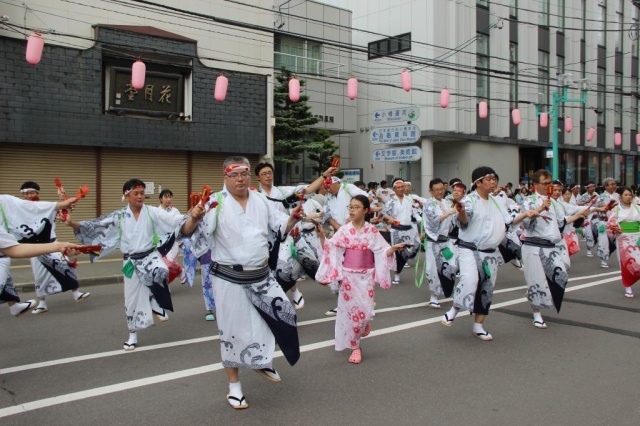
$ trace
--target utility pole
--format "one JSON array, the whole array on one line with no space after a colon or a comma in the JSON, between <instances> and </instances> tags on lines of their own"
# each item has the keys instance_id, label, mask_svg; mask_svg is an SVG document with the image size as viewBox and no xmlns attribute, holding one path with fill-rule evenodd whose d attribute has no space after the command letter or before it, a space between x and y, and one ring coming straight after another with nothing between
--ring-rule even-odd
<instances>
[{"instance_id":1,"label":"utility pole","mask_svg":"<svg viewBox=\"0 0 640 426\"><path fill-rule=\"evenodd\" d=\"M559 135L558 122L559 108L562 103L569 102L574 102L581 103L586 105L587 101L587 94L590 84L590 79L582 79L575 81L578 87L582 92L582 98L568 98L568 89L574 82L571 74L558 74L558 90L552 93L552 102L551 107L547 112L551 117L552 148L553 152L552 165L552 173L554 181L559 179L559 162L558 143ZM541 111L540 107L542 102L534 103L536 112L537 117L546 112Z\"/></svg>"}]
</instances>

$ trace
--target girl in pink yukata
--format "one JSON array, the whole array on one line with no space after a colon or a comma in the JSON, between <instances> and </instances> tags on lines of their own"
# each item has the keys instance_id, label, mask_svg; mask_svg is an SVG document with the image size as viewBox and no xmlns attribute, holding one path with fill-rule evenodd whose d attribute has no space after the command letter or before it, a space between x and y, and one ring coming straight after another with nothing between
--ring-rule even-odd
<instances>
[{"instance_id":1,"label":"girl in pink yukata","mask_svg":"<svg viewBox=\"0 0 640 426\"><path fill-rule=\"evenodd\" d=\"M367 197L359 194L351 199L348 208L350 221L339 228L331 239L325 241L324 233L319 229L320 238L323 249L319 268L315 278L319 282L325 284L336 280L340 282L335 331L335 339L336 351L341 351L348 348L352 350L349 362L359 364L362 359L362 352L360 348L360 339L370 333L370 323L374 315L374 285L376 281L384 290L390 287L390 270L396 269L394 252L402 250L406 243L399 243L391 247L380 234L376 227L365 221L365 215L370 214L370 203Z\"/></svg>"}]
</instances>

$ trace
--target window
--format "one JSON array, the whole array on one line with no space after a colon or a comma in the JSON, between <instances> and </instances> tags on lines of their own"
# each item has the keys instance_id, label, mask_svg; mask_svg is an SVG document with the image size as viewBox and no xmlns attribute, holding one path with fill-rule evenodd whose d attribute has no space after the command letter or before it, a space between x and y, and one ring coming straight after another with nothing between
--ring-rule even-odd
<instances>
[{"instance_id":1,"label":"window","mask_svg":"<svg viewBox=\"0 0 640 426\"><path fill-rule=\"evenodd\" d=\"M597 18L596 29L599 30L596 34L597 44L605 47L606 38L605 40L606 24L606 0L593 0L596 4L596 13Z\"/></svg>"},{"instance_id":2,"label":"window","mask_svg":"<svg viewBox=\"0 0 640 426\"><path fill-rule=\"evenodd\" d=\"M538 61L539 65L538 74L538 92L542 94L540 101L545 104L549 104L549 53L542 51L538 51Z\"/></svg>"},{"instance_id":3,"label":"window","mask_svg":"<svg viewBox=\"0 0 640 426\"><path fill-rule=\"evenodd\" d=\"M564 74L565 72L565 58L562 56L557 56L557 64L556 71L557 69L557 74ZM560 116L565 116L566 111L565 108L566 104L564 102L559 105L561 106L560 107L559 112Z\"/></svg>"},{"instance_id":4,"label":"window","mask_svg":"<svg viewBox=\"0 0 640 426\"><path fill-rule=\"evenodd\" d=\"M639 101L637 97L633 96L629 99L631 99L631 129L636 132L640 130L640 126L638 125L638 121L640 118L638 115L639 113ZM635 85L633 90L638 90L638 84L640 84L638 77L634 77L633 81Z\"/></svg>"},{"instance_id":5,"label":"window","mask_svg":"<svg viewBox=\"0 0 640 426\"><path fill-rule=\"evenodd\" d=\"M582 20L582 41L586 40L586 22L587 22L586 18L587 14L586 12L587 4L587 0L582 0L581 3L582 17L581 22Z\"/></svg>"},{"instance_id":6,"label":"window","mask_svg":"<svg viewBox=\"0 0 640 426\"><path fill-rule=\"evenodd\" d=\"M638 38L639 22L639 18L638 14L639 8L636 6L632 6L632 24L629 31L631 42L631 53L633 57L638 57ZM634 37L631 37L631 33L635 35Z\"/></svg>"},{"instance_id":7,"label":"window","mask_svg":"<svg viewBox=\"0 0 640 426\"><path fill-rule=\"evenodd\" d=\"M488 35L478 34L477 43L477 67L476 65L477 73L476 82L478 99L489 99L489 39Z\"/></svg>"},{"instance_id":8,"label":"window","mask_svg":"<svg viewBox=\"0 0 640 426\"><path fill-rule=\"evenodd\" d=\"M400 35L384 39L371 42L368 45L368 60L400 53L411 50L411 33L406 33Z\"/></svg>"},{"instance_id":9,"label":"window","mask_svg":"<svg viewBox=\"0 0 640 426\"><path fill-rule=\"evenodd\" d=\"M558 30L562 32L564 32L565 28L565 0L558 0L558 5L557 3L558 9L557 8L558 25Z\"/></svg>"},{"instance_id":10,"label":"window","mask_svg":"<svg viewBox=\"0 0 640 426\"><path fill-rule=\"evenodd\" d=\"M477 0L477 5L488 8L489 6L489 0Z\"/></svg>"},{"instance_id":11,"label":"window","mask_svg":"<svg viewBox=\"0 0 640 426\"><path fill-rule=\"evenodd\" d=\"M623 0L616 0L616 31L614 32L615 40L615 48L617 52L622 52L623 46L623 36L624 32L623 25L624 17L623 4Z\"/></svg>"},{"instance_id":12,"label":"window","mask_svg":"<svg viewBox=\"0 0 640 426\"><path fill-rule=\"evenodd\" d=\"M517 0L510 0L509 12L510 16L517 17L518 8L518 4Z\"/></svg>"},{"instance_id":13,"label":"window","mask_svg":"<svg viewBox=\"0 0 640 426\"><path fill-rule=\"evenodd\" d=\"M323 63L321 55L321 44L298 38L276 36L274 43L274 64L276 69L284 68L295 73L301 73L317 75L323 75Z\"/></svg>"},{"instance_id":14,"label":"window","mask_svg":"<svg viewBox=\"0 0 640 426\"><path fill-rule=\"evenodd\" d=\"M615 73L615 79L614 110L614 116L615 118L614 127L620 129L622 128L622 113L623 115L622 107L623 103L622 86L622 82L623 78L621 73Z\"/></svg>"},{"instance_id":15,"label":"window","mask_svg":"<svg viewBox=\"0 0 640 426\"><path fill-rule=\"evenodd\" d=\"M538 6L538 23L540 26L544 26L548 27L549 25L549 0L537 0Z\"/></svg>"},{"instance_id":16,"label":"window","mask_svg":"<svg viewBox=\"0 0 640 426\"><path fill-rule=\"evenodd\" d=\"M598 115L598 125L605 125L606 123L606 69L602 68L597 68L597 108L600 113Z\"/></svg>"}]
</instances>

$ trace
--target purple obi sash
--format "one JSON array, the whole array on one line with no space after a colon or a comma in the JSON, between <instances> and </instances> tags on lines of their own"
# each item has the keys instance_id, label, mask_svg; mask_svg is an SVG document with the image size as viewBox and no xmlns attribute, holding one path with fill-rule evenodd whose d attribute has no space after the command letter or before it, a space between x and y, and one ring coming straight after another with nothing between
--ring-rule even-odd
<instances>
[{"instance_id":1,"label":"purple obi sash","mask_svg":"<svg viewBox=\"0 0 640 426\"><path fill-rule=\"evenodd\" d=\"M343 267L351 269L370 269L374 268L374 254L370 249L362 250L350 249L346 249L345 252L344 262Z\"/></svg>"}]
</instances>

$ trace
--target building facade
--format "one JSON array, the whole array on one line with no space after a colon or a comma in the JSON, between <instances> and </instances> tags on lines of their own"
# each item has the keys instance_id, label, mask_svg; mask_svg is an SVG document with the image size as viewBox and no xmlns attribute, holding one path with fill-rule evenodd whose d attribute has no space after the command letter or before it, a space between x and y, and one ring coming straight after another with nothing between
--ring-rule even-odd
<instances>
[{"instance_id":1,"label":"building facade","mask_svg":"<svg viewBox=\"0 0 640 426\"><path fill-rule=\"evenodd\" d=\"M479 165L490 165L499 172L503 184L529 176L538 168L550 167L551 125L541 128L537 113L548 111L552 105L552 94L558 90L558 74L571 74L574 83L568 86L568 99L581 99L583 94L574 82L583 78L591 81L585 102L563 102L558 104L559 178L567 183L597 182L610 175L628 185L640 184L637 152L638 114L638 2L618 0L537 0L389 1L328 0L326 2L353 10L353 37L354 51L353 74L360 79L357 142L350 149L351 165L368 169L371 181L399 175L410 180L425 194L429 180L436 176L445 179L457 177L469 182L472 169ZM419 117L411 122L420 128L420 140L408 146L421 148L422 156L419 161L372 162L376 149L396 149L396 145L373 145L371 133L385 127L372 122L372 114L415 105L419 110ZM404 69L410 70L413 88L407 92L401 89L400 73ZM451 92L449 107L440 108L440 92L444 87ZM480 119L478 113L480 101L488 102L488 118ZM513 125L511 113L517 107L522 117L520 126ZM595 138L587 141L590 127L596 128ZM614 144L614 133L621 133L621 145ZM570 133L563 129L570 116L572 124Z\"/></svg>"}]
</instances>

